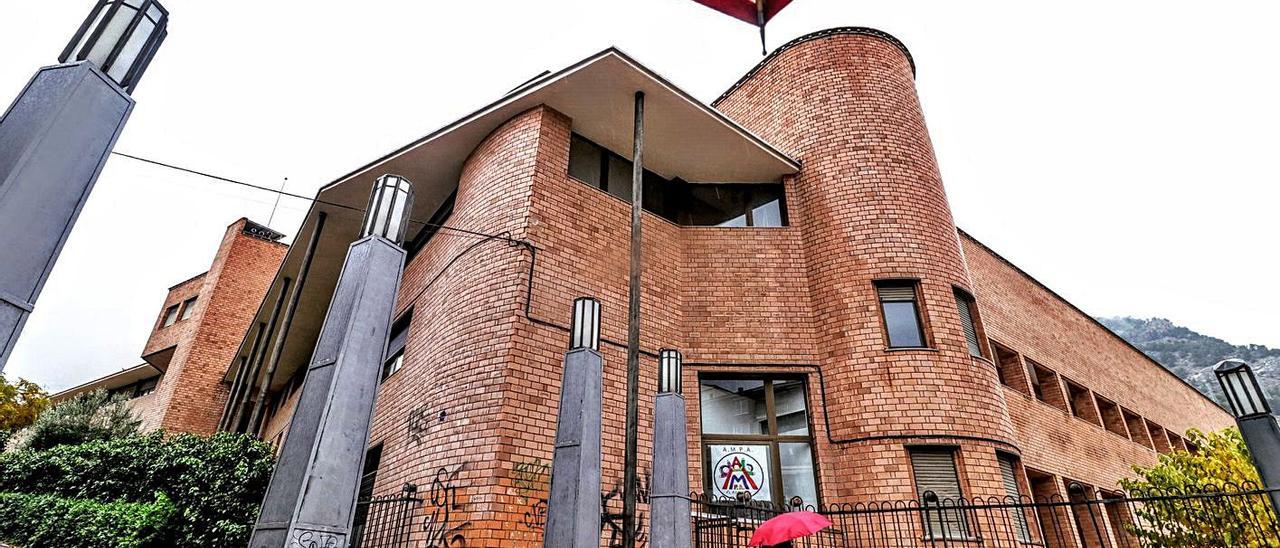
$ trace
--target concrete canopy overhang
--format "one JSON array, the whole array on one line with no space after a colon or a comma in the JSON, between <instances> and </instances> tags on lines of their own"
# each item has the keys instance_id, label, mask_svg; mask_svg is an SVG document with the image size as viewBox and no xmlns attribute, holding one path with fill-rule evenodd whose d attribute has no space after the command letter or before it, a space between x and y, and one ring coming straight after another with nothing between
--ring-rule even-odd
<instances>
[{"instance_id":1,"label":"concrete canopy overhang","mask_svg":"<svg viewBox=\"0 0 1280 548\"><path fill-rule=\"evenodd\" d=\"M409 229L410 240L456 188L465 161L484 138L508 120L529 109L545 105L572 118L573 131L628 158L632 149L635 91L645 92L645 168L669 178L678 177L690 182L773 182L800 169L798 162L617 49L609 48L559 71L540 76L520 86L490 104L344 176L321 188L296 237L225 379L232 382L242 358L248 359L257 325L268 322L286 277L297 282L311 233L323 214L324 225L270 389L275 392L309 361L349 244L356 239L373 180L387 172L404 176L414 183L415 201ZM263 380L270 361L269 343L255 385Z\"/></svg>"},{"instance_id":2,"label":"concrete canopy overhang","mask_svg":"<svg viewBox=\"0 0 1280 548\"><path fill-rule=\"evenodd\" d=\"M101 389L110 390L130 385L146 379L158 376L162 373L150 364L144 363L91 380L71 388L66 389L50 396L50 402L55 404L71 398L79 394Z\"/></svg>"}]
</instances>

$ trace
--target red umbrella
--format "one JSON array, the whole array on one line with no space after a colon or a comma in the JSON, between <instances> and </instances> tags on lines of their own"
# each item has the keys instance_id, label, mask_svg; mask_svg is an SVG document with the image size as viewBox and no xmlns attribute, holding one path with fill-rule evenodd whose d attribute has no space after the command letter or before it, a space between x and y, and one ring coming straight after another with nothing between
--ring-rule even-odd
<instances>
[{"instance_id":1,"label":"red umbrella","mask_svg":"<svg viewBox=\"0 0 1280 548\"><path fill-rule=\"evenodd\" d=\"M696 2L751 24L757 25L760 29L762 45L762 53L766 53L764 28L766 23L791 2L791 0L695 0Z\"/></svg>"},{"instance_id":2,"label":"red umbrella","mask_svg":"<svg viewBox=\"0 0 1280 548\"><path fill-rule=\"evenodd\" d=\"M779 515L766 521L757 528L747 546L770 546L783 543L795 539L811 535L823 529L832 525L831 521L822 515L808 511L795 511Z\"/></svg>"}]
</instances>

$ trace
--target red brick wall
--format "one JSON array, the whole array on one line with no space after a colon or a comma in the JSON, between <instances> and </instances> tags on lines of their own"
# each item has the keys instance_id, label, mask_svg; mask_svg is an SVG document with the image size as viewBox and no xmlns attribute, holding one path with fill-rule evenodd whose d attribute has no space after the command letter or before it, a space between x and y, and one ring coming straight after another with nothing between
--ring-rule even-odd
<instances>
[{"instance_id":1,"label":"red brick wall","mask_svg":"<svg viewBox=\"0 0 1280 548\"><path fill-rule=\"evenodd\" d=\"M1093 382L1103 364L1126 369L1106 378L1150 377L1154 366L1016 272L966 240L962 245L950 215L906 58L892 43L870 36L836 35L799 44L769 61L720 105L725 112L804 162L803 172L785 181L791 226L778 228L686 228L644 215L640 467L649 469L656 350L676 346L685 352L691 486L702 489L698 372L796 373L805 376L822 502L914 497L907 446L923 444L956 446L966 495L1002 495L996 451L1022 454L1030 467L1107 487L1133 463L1150 462L1152 452L1000 385L992 362L969 356L953 292L955 285L975 293L989 335L1124 406L1177 427L1221 422L1214 410L1180 419L1149 401L1142 387ZM625 329L630 205L567 176L568 149L573 120L542 106L514 117L485 138L465 163L450 226L528 239L538 250L531 294L525 284L533 255L520 247L444 230L407 267L397 310L414 309L404 367L381 386L371 442L385 447L374 492L386 494L411 481L426 493L425 523L413 530L413 542L443 544L460 535L469 545L538 544L546 494L571 300L585 294L602 300L604 375L603 483L611 512L619 510L625 391ZM921 279L931 350L886 350L872 280L890 277ZM1181 404L1204 404L1181 385L1163 383ZM1080 349L1092 347L1103 355L1083 360Z\"/></svg>"},{"instance_id":2,"label":"red brick wall","mask_svg":"<svg viewBox=\"0 0 1280 548\"><path fill-rule=\"evenodd\" d=\"M206 435L214 432L226 401L228 389L223 377L287 250L285 245L251 237L241 233L246 219L241 219L229 226L207 274L177 287L166 300L165 307L191 296L179 290L199 282L198 298L192 317L153 334L146 351L151 352L177 344L165 374L152 397L153 425L171 431ZM164 331L182 329L175 337Z\"/></svg>"},{"instance_id":3,"label":"red brick wall","mask_svg":"<svg viewBox=\"0 0 1280 548\"><path fill-rule=\"evenodd\" d=\"M1230 415L1171 374L974 239L966 235L962 239L986 331L991 338L1118 405L1178 433L1194 428L1217 430L1233 424ZM1131 476L1131 464L1152 465L1156 452L1010 388L1003 387L1025 465L1108 489L1115 488L1117 478ZM1147 432L1138 432L1139 440L1144 440Z\"/></svg>"},{"instance_id":4,"label":"red brick wall","mask_svg":"<svg viewBox=\"0 0 1280 548\"><path fill-rule=\"evenodd\" d=\"M827 464L866 480L834 486L833 493L841 499L911 495L911 489L882 481L887 477L909 479L904 442L886 437L914 437L916 442L960 445L970 473L973 494L988 494L987 486L997 487L995 463L990 450L966 451L973 437L1011 449L1012 432L993 366L969 356L952 288L971 287L918 99L908 58L897 46L876 36L839 34L798 44L769 59L717 105L720 110L801 161L805 167L792 182L797 198L790 206L803 230L808 279L817 329L816 348L828 392L840 396L826 400L831 437L841 445L823 456ZM919 279L930 348L921 350L887 350L873 280L892 278Z\"/></svg>"}]
</instances>

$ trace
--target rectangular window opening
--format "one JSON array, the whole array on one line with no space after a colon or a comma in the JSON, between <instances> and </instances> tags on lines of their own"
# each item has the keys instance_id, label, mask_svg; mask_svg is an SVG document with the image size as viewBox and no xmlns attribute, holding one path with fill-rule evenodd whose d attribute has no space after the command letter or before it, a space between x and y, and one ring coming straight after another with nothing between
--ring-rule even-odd
<instances>
[{"instance_id":1,"label":"rectangular window opening","mask_svg":"<svg viewBox=\"0 0 1280 548\"><path fill-rule=\"evenodd\" d=\"M904 281L895 280L875 282L883 319L888 348L923 348L927 347L918 300L918 283L914 281Z\"/></svg>"},{"instance_id":2,"label":"rectangular window opening","mask_svg":"<svg viewBox=\"0 0 1280 548\"><path fill-rule=\"evenodd\" d=\"M1086 388L1074 382L1064 379L1067 390L1069 407L1072 415L1076 417L1096 425L1102 426L1102 422L1099 418L1095 407L1092 393Z\"/></svg>"},{"instance_id":3,"label":"rectangular window opening","mask_svg":"<svg viewBox=\"0 0 1280 548\"><path fill-rule=\"evenodd\" d=\"M767 501L777 505L813 505L819 503L804 379L799 377L715 374L701 377L699 399L704 460L705 492L718 499L731 499L744 496L756 501Z\"/></svg>"},{"instance_id":4,"label":"rectangular window opening","mask_svg":"<svg viewBox=\"0 0 1280 548\"><path fill-rule=\"evenodd\" d=\"M357 503L371 500L382 455L383 449L382 443L368 449L366 453L357 495ZM351 533L352 539L350 546L361 546L369 514L370 504L357 504L355 511Z\"/></svg>"},{"instance_id":5,"label":"rectangular window opening","mask_svg":"<svg viewBox=\"0 0 1280 548\"><path fill-rule=\"evenodd\" d=\"M1127 439L1131 439L1127 430L1127 426L1119 406L1113 402L1095 394L1096 404L1100 414L1104 428L1113 433Z\"/></svg>"},{"instance_id":6,"label":"rectangular window opening","mask_svg":"<svg viewBox=\"0 0 1280 548\"><path fill-rule=\"evenodd\" d=\"M775 227L788 225L783 185L775 182L749 183L687 182L677 178L667 178L645 169L643 173L644 190L643 209L681 226L738 227ZM568 173L572 178L628 202L632 199L633 164L630 160L603 147L575 133L571 135Z\"/></svg>"},{"instance_id":7,"label":"rectangular window opening","mask_svg":"<svg viewBox=\"0 0 1280 548\"><path fill-rule=\"evenodd\" d=\"M1158 453L1165 454L1171 452L1171 448L1167 434L1165 429L1157 424L1147 420L1146 422L1148 429L1154 448Z\"/></svg>"},{"instance_id":8,"label":"rectangular window opening","mask_svg":"<svg viewBox=\"0 0 1280 548\"><path fill-rule=\"evenodd\" d=\"M167 327L173 325L178 320L179 304L174 304L166 309L163 316L161 327Z\"/></svg>"},{"instance_id":9,"label":"rectangular window opening","mask_svg":"<svg viewBox=\"0 0 1280 548\"><path fill-rule=\"evenodd\" d=\"M1144 420L1137 414L1125 408L1121 408L1121 412L1126 424L1131 439L1136 443L1153 450L1154 446L1148 433Z\"/></svg>"},{"instance_id":10,"label":"rectangular window opening","mask_svg":"<svg viewBox=\"0 0 1280 548\"><path fill-rule=\"evenodd\" d=\"M1030 498L1025 496L1018 479L1019 464L1016 458L1010 455L999 453L997 455L1001 473L1001 477L1005 498L1002 502L1008 504L1023 504L1032 502ZM1006 508L1009 518L1009 524L1008 528L1013 530L1020 542L1029 543L1032 539L1027 508L1016 507Z\"/></svg>"},{"instance_id":11,"label":"rectangular window opening","mask_svg":"<svg viewBox=\"0 0 1280 548\"><path fill-rule=\"evenodd\" d=\"M1068 411L1069 409L1059 384L1057 373L1030 359L1025 359L1029 376L1037 399L1063 411Z\"/></svg>"},{"instance_id":12,"label":"rectangular window opening","mask_svg":"<svg viewBox=\"0 0 1280 548\"><path fill-rule=\"evenodd\" d=\"M187 320L192 316L196 302L198 297L191 297L183 302L180 315L179 320Z\"/></svg>"},{"instance_id":13,"label":"rectangular window opening","mask_svg":"<svg viewBox=\"0 0 1280 548\"><path fill-rule=\"evenodd\" d=\"M1032 392L1025 374L1025 368L1018 353L994 341L989 341L989 345L992 350L999 378L1001 383L1027 396L1031 396Z\"/></svg>"},{"instance_id":14,"label":"rectangular window opening","mask_svg":"<svg viewBox=\"0 0 1280 548\"><path fill-rule=\"evenodd\" d=\"M979 316L975 299L971 295L956 287L954 292L961 321L970 355L977 357L986 357L986 353L983 347L977 320Z\"/></svg>"},{"instance_id":15,"label":"rectangular window opening","mask_svg":"<svg viewBox=\"0 0 1280 548\"><path fill-rule=\"evenodd\" d=\"M380 382L383 382L402 368L405 357L405 349L414 310L410 308L405 312L393 324L390 331L386 357L384 361Z\"/></svg>"},{"instance_id":16,"label":"rectangular window opening","mask_svg":"<svg viewBox=\"0 0 1280 548\"><path fill-rule=\"evenodd\" d=\"M969 539L968 523L962 508L965 504L955 462L955 450L951 448L918 447L909 449L912 469L918 497L924 514L926 537L930 539ZM929 491L937 497L936 501L927 499Z\"/></svg>"}]
</instances>

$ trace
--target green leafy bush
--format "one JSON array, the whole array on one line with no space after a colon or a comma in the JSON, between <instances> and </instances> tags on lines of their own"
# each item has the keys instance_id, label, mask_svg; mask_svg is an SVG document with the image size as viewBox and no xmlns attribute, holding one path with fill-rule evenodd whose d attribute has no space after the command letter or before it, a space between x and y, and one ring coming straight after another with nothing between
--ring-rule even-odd
<instances>
[{"instance_id":1,"label":"green leafy bush","mask_svg":"<svg viewBox=\"0 0 1280 548\"><path fill-rule=\"evenodd\" d=\"M1248 491L1259 488L1261 482L1239 429L1230 428L1207 434L1195 429L1187 431L1187 439L1199 449L1194 453L1180 450L1158 456L1158 465L1151 467L1134 467L1137 478L1120 480L1120 486L1134 496L1154 499L1136 507L1137 523L1126 524L1126 528L1146 545L1178 547L1187 546L1280 546L1280 540L1273 537L1277 524L1265 495L1222 496L1193 502L1176 499L1160 499L1166 495Z\"/></svg>"},{"instance_id":2,"label":"green leafy bush","mask_svg":"<svg viewBox=\"0 0 1280 548\"><path fill-rule=\"evenodd\" d=\"M158 432L149 435L119 438L76 445L62 445L43 451L18 451L0 455L0 492L16 492L104 502L149 502L157 491L165 493L178 509L169 539L172 545L211 546L244 546L275 465L271 447L244 435L223 433L208 437L180 434L168 436Z\"/></svg>"},{"instance_id":3,"label":"green leafy bush","mask_svg":"<svg viewBox=\"0 0 1280 548\"><path fill-rule=\"evenodd\" d=\"M103 389L78 395L41 412L30 426L16 433L14 437L14 449L46 449L59 445L80 443L136 435L141 422L135 418L127 403L127 398L118 394L111 397Z\"/></svg>"},{"instance_id":4,"label":"green leafy bush","mask_svg":"<svg viewBox=\"0 0 1280 548\"><path fill-rule=\"evenodd\" d=\"M113 502L107 503L62 498L51 495L33 495L9 493L0 493L0 539L30 548L54 547L61 548L138 548L170 546L163 538L176 511L174 504L164 494L156 493L152 502L140 503Z\"/></svg>"}]
</instances>

